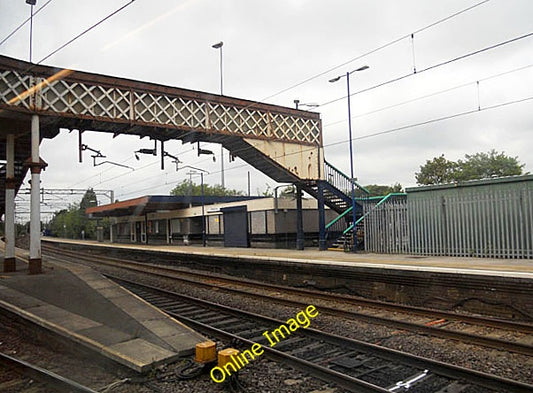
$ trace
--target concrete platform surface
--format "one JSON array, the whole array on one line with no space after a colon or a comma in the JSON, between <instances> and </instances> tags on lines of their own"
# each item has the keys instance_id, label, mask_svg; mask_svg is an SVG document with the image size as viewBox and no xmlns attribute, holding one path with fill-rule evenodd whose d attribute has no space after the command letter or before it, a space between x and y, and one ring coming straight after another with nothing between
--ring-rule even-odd
<instances>
[{"instance_id":1,"label":"concrete platform surface","mask_svg":"<svg viewBox=\"0 0 533 393\"><path fill-rule=\"evenodd\" d=\"M22 261L17 261L18 272L12 273L0 273L0 307L99 353L139 372L144 372L159 364L171 361L181 356L192 353L196 344L206 340L201 335L157 309L125 289L91 269L83 266L49 262L43 264L44 273L39 275L28 275L27 268ZM0 266L3 270L3 256L0 256Z\"/></svg>"},{"instance_id":2,"label":"concrete platform surface","mask_svg":"<svg viewBox=\"0 0 533 393\"><path fill-rule=\"evenodd\" d=\"M285 263L305 263L366 268L380 268L432 272L469 274L489 276L526 278L533 279L533 259L504 259L428 256L391 254L349 253L334 251L322 251L310 248L302 250L242 248L208 247L165 245L148 245L135 243L129 244L64 239L45 237L43 242L52 242L78 244L119 249L136 249L185 255L210 256L214 258L226 258L263 261L277 261Z\"/></svg>"}]
</instances>

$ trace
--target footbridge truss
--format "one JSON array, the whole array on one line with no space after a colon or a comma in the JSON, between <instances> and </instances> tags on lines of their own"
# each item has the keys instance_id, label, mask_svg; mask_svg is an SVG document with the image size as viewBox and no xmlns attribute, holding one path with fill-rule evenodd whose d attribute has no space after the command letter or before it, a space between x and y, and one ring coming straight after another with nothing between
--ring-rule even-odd
<instances>
[{"instance_id":1,"label":"footbridge truss","mask_svg":"<svg viewBox=\"0 0 533 393\"><path fill-rule=\"evenodd\" d=\"M351 203L351 198L347 195L351 180L324 161L320 115L316 113L202 92L73 70L33 64L0 55L0 159L5 159L8 133L15 136L16 157L30 156L30 127L32 139L54 138L61 129L78 130L81 134L86 131L107 132L115 135L135 135L159 141L180 140L185 143L206 142L222 144L232 156L240 158L276 181L298 184L299 193L304 190L318 199L322 218L324 205L344 214ZM34 150L29 165L18 171L17 177L8 180L17 190L29 166L37 174L43 165ZM325 237L325 223L320 218L321 237ZM342 179L337 185L333 179Z\"/></svg>"},{"instance_id":2,"label":"footbridge truss","mask_svg":"<svg viewBox=\"0 0 533 393\"><path fill-rule=\"evenodd\" d=\"M322 138L319 114L218 95L66 69L35 65L0 55L0 106L2 118L24 119L24 115L39 114L42 135L56 134L59 128L97 131L140 136L162 141L177 139L187 142L212 142L222 144L233 156L237 156L279 182L294 182L302 179L315 180L322 178Z\"/></svg>"}]
</instances>

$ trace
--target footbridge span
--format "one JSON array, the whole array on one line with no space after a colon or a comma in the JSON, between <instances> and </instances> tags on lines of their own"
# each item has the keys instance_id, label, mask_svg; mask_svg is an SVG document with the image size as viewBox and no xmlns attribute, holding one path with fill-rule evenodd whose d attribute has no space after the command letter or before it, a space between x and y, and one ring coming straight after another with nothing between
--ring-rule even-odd
<instances>
[{"instance_id":1,"label":"footbridge span","mask_svg":"<svg viewBox=\"0 0 533 393\"><path fill-rule=\"evenodd\" d=\"M321 229L321 249L326 247L326 235L323 208L328 206L343 214L351 205L351 198L346 194L351 187L350 179L324 161L320 114L280 106L115 77L33 64L0 55L0 157L6 164L0 164L0 171L3 200L0 209L11 215L12 194L18 189L28 169L32 174L32 184L39 184L39 173L46 164L39 156L39 144L42 138L54 138L61 129L78 130L81 136L84 131L108 132L114 135L135 135L160 141L162 160L164 156L164 142L175 139L190 143L201 142L220 143L234 156L242 159L276 181L296 184L300 198L302 189L319 200L319 225ZM36 207L32 202L32 221L38 221L38 186L35 190ZM30 259L40 260L40 243L30 249Z\"/></svg>"}]
</instances>

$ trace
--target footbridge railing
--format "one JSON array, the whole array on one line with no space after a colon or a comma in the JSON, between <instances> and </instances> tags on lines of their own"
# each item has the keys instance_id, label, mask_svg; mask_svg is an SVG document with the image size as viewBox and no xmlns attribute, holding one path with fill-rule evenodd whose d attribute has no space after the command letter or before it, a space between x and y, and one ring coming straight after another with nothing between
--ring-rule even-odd
<instances>
[{"instance_id":1,"label":"footbridge railing","mask_svg":"<svg viewBox=\"0 0 533 393\"><path fill-rule=\"evenodd\" d=\"M32 64L0 55L0 117L20 117L25 114L37 114L42 117L41 128L86 130L145 136L162 141L177 139L187 142L202 141L220 143L233 154L233 150L249 149L259 153L274 166L279 166L288 176L278 173L274 181L297 181L301 179L320 179L323 156L321 149L322 141L320 115L316 113L202 92L72 70ZM242 154L243 159L247 160L247 156Z\"/></svg>"}]
</instances>

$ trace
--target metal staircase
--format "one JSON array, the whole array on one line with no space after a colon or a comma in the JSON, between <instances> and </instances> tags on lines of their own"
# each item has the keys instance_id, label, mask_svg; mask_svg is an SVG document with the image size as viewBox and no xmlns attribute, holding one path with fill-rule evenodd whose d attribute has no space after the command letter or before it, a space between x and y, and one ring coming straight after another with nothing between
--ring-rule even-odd
<instances>
[{"instance_id":1,"label":"metal staircase","mask_svg":"<svg viewBox=\"0 0 533 393\"><path fill-rule=\"evenodd\" d=\"M324 204L339 214L337 218L326 226L326 237L328 248L335 248L342 249L351 248L352 240L352 235L345 232L351 226L353 221L351 191L351 179L346 175L329 163L325 161L324 166L324 175L325 180L319 180L311 182L301 183L302 189L318 200L321 187L324 200ZM363 209L361 204L357 200L355 204L356 212L356 220L363 215ZM368 190L354 181L354 187L365 195L369 194Z\"/></svg>"}]
</instances>

